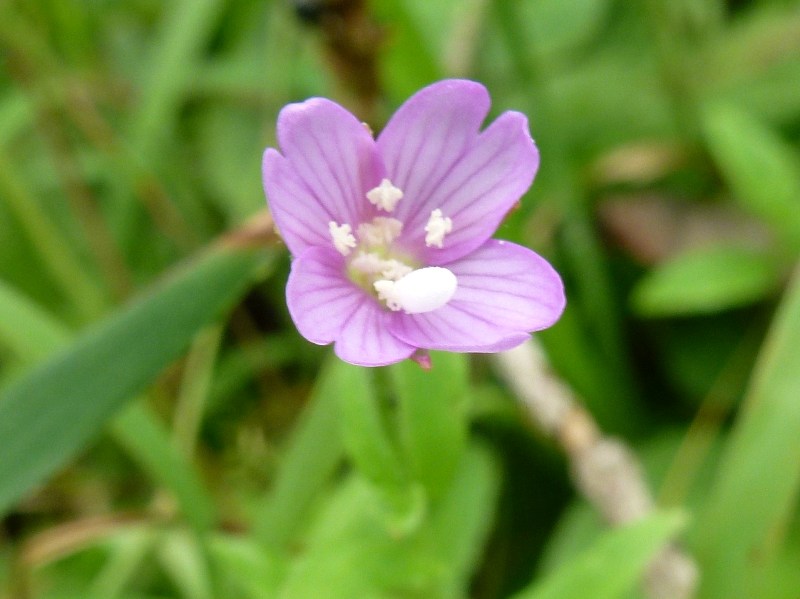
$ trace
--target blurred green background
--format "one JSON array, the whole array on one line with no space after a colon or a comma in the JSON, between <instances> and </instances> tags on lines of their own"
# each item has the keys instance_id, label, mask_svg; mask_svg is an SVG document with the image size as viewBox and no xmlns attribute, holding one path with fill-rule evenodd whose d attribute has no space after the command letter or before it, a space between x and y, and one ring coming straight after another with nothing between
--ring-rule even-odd
<instances>
[{"instance_id":1,"label":"blurred green background","mask_svg":"<svg viewBox=\"0 0 800 599\"><path fill-rule=\"evenodd\" d=\"M795 274L800 244L800 3L786 0L228 0L7 0L0 5L0 597L4 599L450 598L593 599L642 596L636 582L650 556L675 532L700 567L700 599L800 599L800 278ZM567 285L568 309L557 326L538 335L558 375L580 396L605 432L622 437L639 454L662 511L634 527L611 532L572 488L565 459L554 442L537 431L485 356L436 355L430 374L411 363L373 370L348 367L298 336L282 298L289 256L263 226L254 237L242 228L265 209L260 177L261 152L275 141L275 119L282 105L316 95L336 99L378 130L398 104L425 84L448 76L484 82L493 97L493 116L509 108L525 112L543 158L537 181L497 234L537 249L557 266Z\"/></svg>"}]
</instances>

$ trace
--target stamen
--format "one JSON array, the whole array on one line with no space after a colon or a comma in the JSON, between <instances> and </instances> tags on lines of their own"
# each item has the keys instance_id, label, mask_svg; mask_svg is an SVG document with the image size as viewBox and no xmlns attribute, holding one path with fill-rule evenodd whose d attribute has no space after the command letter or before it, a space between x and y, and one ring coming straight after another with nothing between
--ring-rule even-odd
<instances>
[{"instance_id":1,"label":"stamen","mask_svg":"<svg viewBox=\"0 0 800 599\"><path fill-rule=\"evenodd\" d=\"M431 215L424 229L426 233L425 242L427 247L435 246L442 249L445 235L452 231L452 220L448 217L443 217L441 209L436 209L431 212Z\"/></svg>"},{"instance_id":2,"label":"stamen","mask_svg":"<svg viewBox=\"0 0 800 599\"><path fill-rule=\"evenodd\" d=\"M339 225L334 221L329 221L329 229L332 240L335 247L343 256L349 255L351 249L356 247L357 243L355 238L352 234L352 227L348 224Z\"/></svg>"},{"instance_id":3,"label":"stamen","mask_svg":"<svg viewBox=\"0 0 800 599\"><path fill-rule=\"evenodd\" d=\"M379 300L383 300L391 311L398 311L402 308L397 301L394 294L395 282L390 280L379 280L372 283L378 295Z\"/></svg>"},{"instance_id":4,"label":"stamen","mask_svg":"<svg viewBox=\"0 0 800 599\"><path fill-rule=\"evenodd\" d=\"M413 271L412 268L395 259L384 260L384 268L380 271L383 278L395 281L400 279Z\"/></svg>"},{"instance_id":5,"label":"stamen","mask_svg":"<svg viewBox=\"0 0 800 599\"><path fill-rule=\"evenodd\" d=\"M384 269L384 260L374 253L368 253L361 251L350 263L351 267L365 274L371 275L379 273Z\"/></svg>"},{"instance_id":6,"label":"stamen","mask_svg":"<svg viewBox=\"0 0 800 599\"><path fill-rule=\"evenodd\" d=\"M392 212L395 208L398 202L403 198L403 194L402 190L394 186L389 179L384 178L379 185L366 193L367 199L375 206L388 212Z\"/></svg>"},{"instance_id":7,"label":"stamen","mask_svg":"<svg viewBox=\"0 0 800 599\"><path fill-rule=\"evenodd\" d=\"M361 251L350 263L350 267L368 275L375 275L380 274L382 278L394 281L399 279L414 270L405 264L395 259L383 259L378 254L365 252Z\"/></svg>"},{"instance_id":8,"label":"stamen","mask_svg":"<svg viewBox=\"0 0 800 599\"><path fill-rule=\"evenodd\" d=\"M452 272L445 268L439 267L425 267L411 272L396 281L384 280L378 280L373 285L378 294L379 299L384 300L388 308L394 311L403 310L409 314L417 314L430 312L444 306L451 300L457 289L457 278Z\"/></svg>"},{"instance_id":9,"label":"stamen","mask_svg":"<svg viewBox=\"0 0 800 599\"><path fill-rule=\"evenodd\" d=\"M364 244L372 246L387 245L393 242L400 234L404 223L394 218L388 217L376 217L369 223L363 223L358 225L358 237Z\"/></svg>"}]
</instances>

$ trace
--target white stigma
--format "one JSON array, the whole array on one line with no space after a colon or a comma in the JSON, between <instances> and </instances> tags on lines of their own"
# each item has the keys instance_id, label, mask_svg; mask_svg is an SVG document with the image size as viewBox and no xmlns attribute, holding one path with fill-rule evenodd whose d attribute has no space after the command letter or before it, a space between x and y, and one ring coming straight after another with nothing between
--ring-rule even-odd
<instances>
[{"instance_id":1,"label":"white stigma","mask_svg":"<svg viewBox=\"0 0 800 599\"><path fill-rule=\"evenodd\" d=\"M448 217L444 217L440 209L436 209L431 212L431 215L424 229L426 233L425 242L427 247L435 246L442 249L445 235L452 231L452 220Z\"/></svg>"},{"instance_id":2,"label":"white stigma","mask_svg":"<svg viewBox=\"0 0 800 599\"><path fill-rule=\"evenodd\" d=\"M369 246L376 246L387 245L393 242L402 233L403 223L395 218L387 217L376 217L369 223L361 223L358 227L358 236L360 241Z\"/></svg>"},{"instance_id":3,"label":"white stigma","mask_svg":"<svg viewBox=\"0 0 800 599\"><path fill-rule=\"evenodd\" d=\"M390 212L394 210L398 202L403 198L403 194L402 190L394 186L389 179L384 178L379 185L366 193L367 199L374 205L380 209Z\"/></svg>"},{"instance_id":4,"label":"white stigma","mask_svg":"<svg viewBox=\"0 0 800 599\"><path fill-rule=\"evenodd\" d=\"M348 224L339 225L334 221L329 221L329 229L332 240L336 250L344 256L350 255L351 249L356 247L357 243L355 238L352 234L352 227Z\"/></svg>"},{"instance_id":5,"label":"white stigma","mask_svg":"<svg viewBox=\"0 0 800 599\"><path fill-rule=\"evenodd\" d=\"M384 300L388 308L394 311L402 310L409 314L417 314L430 312L447 304L452 298L457 288L457 278L452 272L445 268L439 267L425 267L411 272L396 281L386 280L378 280L373 285L378 294L379 299Z\"/></svg>"}]
</instances>

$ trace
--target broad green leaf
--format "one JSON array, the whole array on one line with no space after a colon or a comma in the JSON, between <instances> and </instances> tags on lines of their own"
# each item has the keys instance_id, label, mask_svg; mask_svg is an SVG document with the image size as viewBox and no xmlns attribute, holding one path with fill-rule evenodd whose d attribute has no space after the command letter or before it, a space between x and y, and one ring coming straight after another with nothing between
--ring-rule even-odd
<instances>
[{"instance_id":1,"label":"broad green leaf","mask_svg":"<svg viewBox=\"0 0 800 599\"><path fill-rule=\"evenodd\" d=\"M344 457L344 451L338 418L338 403L340 394L355 393L364 385L363 371L351 369L332 356L320 374L306 410L294 430L293 435L283 456L277 476L256 520L256 535L266 543L278 548L285 546L303 523L313 501L322 488L327 484Z\"/></svg>"},{"instance_id":2,"label":"broad green leaf","mask_svg":"<svg viewBox=\"0 0 800 599\"><path fill-rule=\"evenodd\" d=\"M636 311L642 316L655 317L709 313L742 306L763 299L778 288L783 272L779 262L775 257L765 252L734 246L717 246L690 251L677 256L651 270L642 278L634 289L631 300Z\"/></svg>"},{"instance_id":3,"label":"broad green leaf","mask_svg":"<svg viewBox=\"0 0 800 599\"><path fill-rule=\"evenodd\" d=\"M759 357L745 402L723 453L717 476L693 533L693 540L703 573L703 597L710 599L742 599L759 596L758 590L747 585L759 577L753 574L768 565L773 554L781 542L782 531L796 504L800 481L800 350L800 270L783 300Z\"/></svg>"},{"instance_id":4,"label":"broad green leaf","mask_svg":"<svg viewBox=\"0 0 800 599\"><path fill-rule=\"evenodd\" d=\"M399 399L399 421L401 441L413 476L422 483L432 496L438 496L449 487L462 454L467 434L466 398L468 389L466 356L460 354L437 352L432 356L433 368L427 372L414 362L407 360L393 366L390 370Z\"/></svg>"},{"instance_id":5,"label":"broad green leaf","mask_svg":"<svg viewBox=\"0 0 800 599\"><path fill-rule=\"evenodd\" d=\"M709 149L736 198L744 207L769 224L779 233L794 252L800 250L800 162L796 154L778 135L755 116L734 106L719 103L708 105L703 114L703 128Z\"/></svg>"},{"instance_id":6,"label":"broad green leaf","mask_svg":"<svg viewBox=\"0 0 800 599\"><path fill-rule=\"evenodd\" d=\"M76 340L0 392L0 436L3 440L2 457L0 461L0 513L4 513L13 502L45 478L81 448L125 402L146 387L166 366L180 355L197 331L214 320L244 292L256 270L264 261L264 254L250 250L237 250L225 248L207 253L197 262L179 272L133 304L117 312L79 336Z\"/></svg>"},{"instance_id":7,"label":"broad green leaf","mask_svg":"<svg viewBox=\"0 0 800 599\"><path fill-rule=\"evenodd\" d=\"M672 536L678 532L684 520L681 514L672 512L654 514L639 522L607 532L595 544L572 561L566 563L539 582L515 595L513 599L586 599L588 592L592 599L615 599L633 587L659 549L663 548Z\"/></svg>"},{"instance_id":8,"label":"broad green leaf","mask_svg":"<svg viewBox=\"0 0 800 599\"><path fill-rule=\"evenodd\" d=\"M179 452L165 428L143 403L130 406L114 420L111 429L116 440L154 479L172 492L181 507L181 512L198 532L206 529L213 523L213 507L194 469ZM0 280L0 337L26 362L34 362L47 356L68 342L71 333L59 322L5 285Z\"/></svg>"}]
</instances>

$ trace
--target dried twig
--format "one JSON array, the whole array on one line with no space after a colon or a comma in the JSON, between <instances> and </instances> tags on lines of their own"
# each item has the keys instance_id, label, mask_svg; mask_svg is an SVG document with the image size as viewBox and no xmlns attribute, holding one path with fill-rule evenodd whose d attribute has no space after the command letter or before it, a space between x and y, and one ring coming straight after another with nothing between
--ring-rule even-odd
<instances>
[{"instance_id":1,"label":"dried twig","mask_svg":"<svg viewBox=\"0 0 800 599\"><path fill-rule=\"evenodd\" d=\"M533 420L544 432L556 440L566 453L570 463L572 477L577 488L611 526L626 524L642 518L654 509L654 500L645 482L638 460L632 451L621 441L604 435L573 393L552 371L543 351L536 341L532 340L515 349L496 355L496 362L501 375L510 388L522 402ZM694 594L698 578L698 568L692 558L674 544L664 548L651 563L644 582L645 591L650 599L690 599Z\"/></svg>"}]
</instances>

